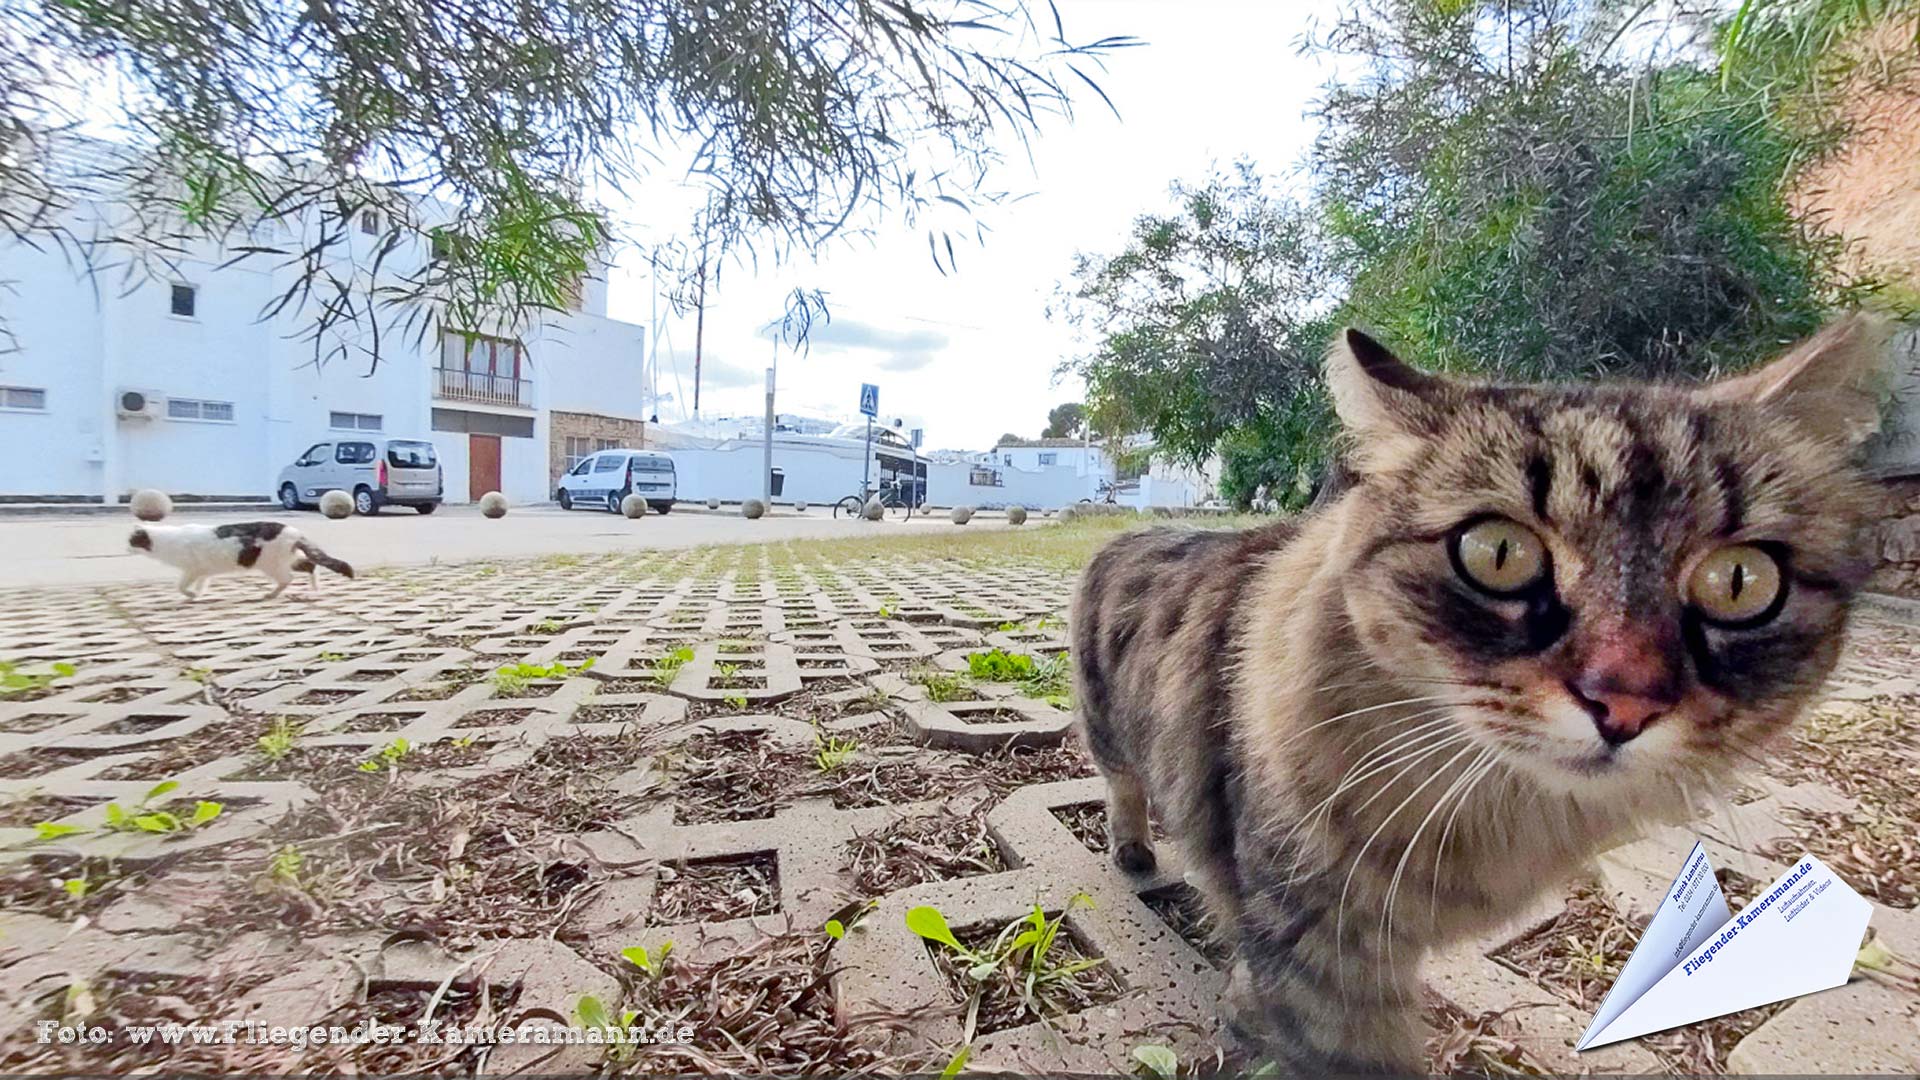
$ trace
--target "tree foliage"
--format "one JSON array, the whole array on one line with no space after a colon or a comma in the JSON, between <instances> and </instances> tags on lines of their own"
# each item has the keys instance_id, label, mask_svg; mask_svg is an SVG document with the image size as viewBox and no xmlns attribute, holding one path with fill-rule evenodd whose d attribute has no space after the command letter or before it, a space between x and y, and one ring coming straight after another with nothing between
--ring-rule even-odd
<instances>
[{"instance_id":1,"label":"tree foliage","mask_svg":"<svg viewBox=\"0 0 1920 1080\"><path fill-rule=\"evenodd\" d=\"M1428 364L1519 379L1694 375L1749 361L1813 329L1840 294L1834 279L1838 243L1814 236L1788 212L1780 187L1800 146L1773 120L1763 97L1725 92L1708 56L1682 49L1652 61L1626 55L1619 43L1651 29L1634 21L1640 9L1615 0L1529 0L1508 4L1438 5L1426 0L1371 0L1363 15L1342 21L1325 46L1365 62L1367 76L1330 90L1319 112L1325 124L1313 159L1338 263L1350 269L1346 308Z\"/></svg>"},{"instance_id":2,"label":"tree foliage","mask_svg":"<svg viewBox=\"0 0 1920 1080\"><path fill-rule=\"evenodd\" d=\"M1090 409L1116 430L1150 431L1160 445L1189 460L1221 453L1224 493L1242 502L1263 485L1286 505L1304 503L1333 446L1334 425L1317 377L1318 358L1339 323L1367 325L1423 366L1521 379L1695 376L1750 363L1817 326L1831 307L1856 301L1869 287L1840 274L1840 245L1792 217L1783 194L1794 170L1831 141L1831 126L1787 123L1786 63L1774 45L1767 66L1723 69L1714 45L1733 36L1730 27L1624 0L1360 0L1309 48L1343 56L1348 77L1331 85L1316 111L1324 126L1310 154L1311 198L1303 209L1264 195L1251 166L1175 191L1181 214L1139 218L1117 257L1079 256L1068 310L1091 350L1066 366L1087 379ZM1776 39L1789 32L1757 16L1746 32ZM1250 296L1238 282L1277 283Z\"/></svg>"},{"instance_id":3,"label":"tree foliage","mask_svg":"<svg viewBox=\"0 0 1920 1080\"><path fill-rule=\"evenodd\" d=\"M302 0L27 0L0 10L0 236L151 269L219 241L230 255L294 270L278 309L306 310L321 341L327 330L377 330L378 313L425 312L464 325L521 323L543 309L560 309L627 223L605 208L625 188L651 175L686 176L712 193L675 255L689 268L713 257L786 259L897 213L925 225L936 263L952 265L955 231L1003 196L991 183L1001 144L1070 114L1074 90L1100 92L1089 73L1126 38L1073 43L1050 4L1036 12L1023 0L735 0L721 4L663 0ZM102 191L127 200L130 214L101 237L80 232L69 210ZM109 114L133 152L77 157L68 131ZM367 208L377 208L374 268L346 257ZM291 243L256 240L259 222L293 217L311 222ZM381 276L376 269L405 262L425 268ZM453 210L443 219L422 207L428 197ZM434 260L399 259L431 248Z\"/></svg>"},{"instance_id":4,"label":"tree foliage","mask_svg":"<svg viewBox=\"0 0 1920 1080\"><path fill-rule=\"evenodd\" d=\"M1316 366L1330 325L1325 321L1326 277L1319 260L1322 244L1307 210L1270 192L1252 163L1242 161L1199 182L1172 185L1173 212L1138 217L1118 255L1077 255L1071 285L1061 287L1055 308L1090 345L1090 352L1063 362L1062 371L1081 375L1088 383L1088 418L1095 430L1109 433L1152 432L1158 453L1189 464L1205 461L1229 433L1285 424L1280 415L1322 407Z\"/></svg>"},{"instance_id":5,"label":"tree foliage","mask_svg":"<svg viewBox=\"0 0 1920 1080\"><path fill-rule=\"evenodd\" d=\"M1075 401L1056 406L1049 411L1047 423L1041 434L1043 438L1066 438L1079 437L1085 429L1085 411L1083 406Z\"/></svg>"}]
</instances>

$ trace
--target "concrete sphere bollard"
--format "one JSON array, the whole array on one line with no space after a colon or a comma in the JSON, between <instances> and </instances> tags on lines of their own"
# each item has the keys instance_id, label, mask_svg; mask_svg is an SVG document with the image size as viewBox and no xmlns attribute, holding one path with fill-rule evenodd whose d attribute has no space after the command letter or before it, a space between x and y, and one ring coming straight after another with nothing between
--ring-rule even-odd
<instances>
[{"instance_id":1,"label":"concrete sphere bollard","mask_svg":"<svg viewBox=\"0 0 1920 1080\"><path fill-rule=\"evenodd\" d=\"M484 494L479 501L479 506L483 516L492 519L497 519L502 517L508 512L508 503L504 495L497 491L492 491Z\"/></svg>"},{"instance_id":2,"label":"concrete sphere bollard","mask_svg":"<svg viewBox=\"0 0 1920 1080\"><path fill-rule=\"evenodd\" d=\"M950 521L956 525L966 525L970 520L973 514L972 508L965 506L955 506L950 512Z\"/></svg>"},{"instance_id":3,"label":"concrete sphere bollard","mask_svg":"<svg viewBox=\"0 0 1920 1080\"><path fill-rule=\"evenodd\" d=\"M1022 525L1027 521L1028 513L1024 507L1016 504L1006 508L1006 518L1009 524L1015 526Z\"/></svg>"},{"instance_id":4,"label":"concrete sphere bollard","mask_svg":"<svg viewBox=\"0 0 1920 1080\"><path fill-rule=\"evenodd\" d=\"M759 498L747 498L741 505L741 512L744 517L750 520L756 520L764 516L766 512L766 506Z\"/></svg>"},{"instance_id":5,"label":"concrete sphere bollard","mask_svg":"<svg viewBox=\"0 0 1920 1080\"><path fill-rule=\"evenodd\" d=\"M324 492L319 501L319 508L323 515L330 519L345 519L353 513L354 507L353 497L345 491L335 489Z\"/></svg>"},{"instance_id":6,"label":"concrete sphere bollard","mask_svg":"<svg viewBox=\"0 0 1920 1080\"><path fill-rule=\"evenodd\" d=\"M804 501L794 501L793 508L796 513L805 513L809 505Z\"/></svg>"},{"instance_id":7,"label":"concrete sphere bollard","mask_svg":"<svg viewBox=\"0 0 1920 1080\"><path fill-rule=\"evenodd\" d=\"M706 503L707 510L719 510L721 503L718 498L709 498Z\"/></svg>"},{"instance_id":8,"label":"concrete sphere bollard","mask_svg":"<svg viewBox=\"0 0 1920 1080\"><path fill-rule=\"evenodd\" d=\"M1060 521L1067 522L1074 520L1080 514L1080 508L1075 504L1070 504L1059 509L1058 516Z\"/></svg>"},{"instance_id":9,"label":"concrete sphere bollard","mask_svg":"<svg viewBox=\"0 0 1920 1080\"><path fill-rule=\"evenodd\" d=\"M869 498L863 509L862 516L869 521L881 521L884 516L884 506L878 498Z\"/></svg>"},{"instance_id":10,"label":"concrete sphere bollard","mask_svg":"<svg viewBox=\"0 0 1920 1080\"><path fill-rule=\"evenodd\" d=\"M623 515L630 519L640 519L646 515L648 508L646 501L636 493L630 493L621 500L620 508Z\"/></svg>"},{"instance_id":11,"label":"concrete sphere bollard","mask_svg":"<svg viewBox=\"0 0 1920 1080\"><path fill-rule=\"evenodd\" d=\"M157 523L171 513L172 505L170 497L163 492L153 489L142 489L133 493L129 501L130 510L138 520Z\"/></svg>"}]
</instances>

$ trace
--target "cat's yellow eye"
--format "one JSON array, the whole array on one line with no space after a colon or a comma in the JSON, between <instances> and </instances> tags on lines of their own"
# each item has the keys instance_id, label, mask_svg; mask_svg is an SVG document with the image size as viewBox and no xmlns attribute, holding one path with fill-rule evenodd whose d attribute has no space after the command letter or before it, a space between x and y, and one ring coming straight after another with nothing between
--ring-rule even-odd
<instances>
[{"instance_id":1,"label":"cat's yellow eye","mask_svg":"<svg viewBox=\"0 0 1920 1080\"><path fill-rule=\"evenodd\" d=\"M1729 624L1740 624L1759 620L1773 613L1782 594L1784 584L1781 566L1775 558L1761 547L1745 544L1733 544L1715 550L1699 562L1693 570L1687 584L1687 600L1702 614L1712 621Z\"/></svg>"},{"instance_id":2,"label":"cat's yellow eye","mask_svg":"<svg viewBox=\"0 0 1920 1080\"><path fill-rule=\"evenodd\" d=\"M1488 518L1470 525L1458 534L1452 547L1456 571L1472 584L1496 596L1521 592L1540 582L1548 571L1548 555L1540 538L1524 526L1505 518Z\"/></svg>"}]
</instances>

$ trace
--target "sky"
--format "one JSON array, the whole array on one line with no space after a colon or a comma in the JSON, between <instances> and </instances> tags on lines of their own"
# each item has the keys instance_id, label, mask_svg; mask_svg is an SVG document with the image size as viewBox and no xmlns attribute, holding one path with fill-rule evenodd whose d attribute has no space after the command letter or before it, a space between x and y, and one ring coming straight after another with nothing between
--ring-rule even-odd
<instances>
[{"instance_id":1,"label":"sky","mask_svg":"<svg viewBox=\"0 0 1920 1080\"><path fill-rule=\"evenodd\" d=\"M764 332L795 287L825 292L832 322L815 328L807 354L779 351L776 409L831 419L856 419L860 383L879 385L881 417L924 429L927 449L987 450L1003 432L1037 437L1052 406L1081 398L1078 380L1055 381L1055 366L1079 349L1071 329L1045 315L1057 285L1068 278L1075 251L1117 252L1136 215L1170 208L1168 185L1247 155L1278 180L1289 183L1317 128L1307 114L1330 72L1321 62L1297 54L1296 42L1312 21L1331 22L1338 4L1300 0L1057 0L1070 40L1129 33L1147 44L1115 53L1098 79L1120 113L1117 119L1090 91L1076 96L1074 121L1052 120L1033 141L1031 159L1015 150L988 186L1032 194L1017 203L988 209L985 246L957 247L958 271L942 275L928 255L926 231L895 220L879 223L872 240L832 245L819 260L753 270L731 265L707 304L701 387L701 416L762 415L766 370L775 348ZM681 420L692 404L694 319L672 319L662 302L659 376L661 421ZM610 315L650 323L653 305L644 263L631 257L609 275ZM682 217L684 200L666 196L659 216ZM624 212L644 220L650 207L635 204Z\"/></svg>"}]
</instances>

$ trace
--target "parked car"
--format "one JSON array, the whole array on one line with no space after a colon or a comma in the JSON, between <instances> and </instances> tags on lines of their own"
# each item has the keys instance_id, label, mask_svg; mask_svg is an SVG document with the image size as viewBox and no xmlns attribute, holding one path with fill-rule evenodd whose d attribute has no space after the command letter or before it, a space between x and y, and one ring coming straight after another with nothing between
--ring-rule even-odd
<instances>
[{"instance_id":1,"label":"parked car","mask_svg":"<svg viewBox=\"0 0 1920 1080\"><path fill-rule=\"evenodd\" d=\"M386 505L408 506L425 515L433 512L443 500L443 473L432 443L423 439L372 437L347 437L313 444L295 462L283 469L278 479L277 496L288 511L316 505L323 493L339 489L352 495L357 513L370 516Z\"/></svg>"},{"instance_id":2,"label":"parked car","mask_svg":"<svg viewBox=\"0 0 1920 1080\"><path fill-rule=\"evenodd\" d=\"M677 475L672 457L664 452L626 449L611 449L597 452L584 459L560 478L556 498L563 510L582 507L620 512L620 504L628 493L639 494L653 510L666 515L677 500Z\"/></svg>"}]
</instances>

